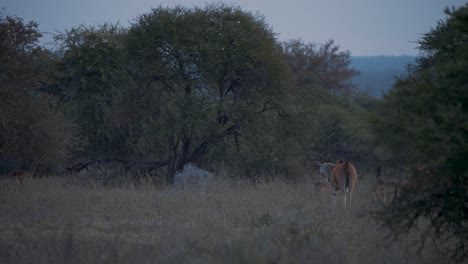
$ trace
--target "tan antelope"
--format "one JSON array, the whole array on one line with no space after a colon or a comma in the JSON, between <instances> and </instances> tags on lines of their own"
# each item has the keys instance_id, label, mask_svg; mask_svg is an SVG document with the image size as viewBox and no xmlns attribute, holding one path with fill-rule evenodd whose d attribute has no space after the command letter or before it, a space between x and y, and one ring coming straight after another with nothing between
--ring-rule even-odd
<instances>
[{"instance_id":1,"label":"tan antelope","mask_svg":"<svg viewBox=\"0 0 468 264\"><path fill-rule=\"evenodd\" d=\"M372 187L373 194L375 201L383 205L387 205L394 199L398 196L398 190L401 189L401 177L398 182L394 181L382 180L382 169L381 165L377 165L375 169L375 177L376 181Z\"/></svg>"},{"instance_id":2,"label":"tan antelope","mask_svg":"<svg viewBox=\"0 0 468 264\"><path fill-rule=\"evenodd\" d=\"M343 162L341 161L335 164L331 163L324 163L316 162L319 166L319 173L324 177L326 181L331 183L331 186L333 191L333 195L336 196L336 192L340 190L343 192L344 198L344 203L345 209L349 205L350 208L352 205L352 196L357 178L357 173L355 168L353 164L349 162Z\"/></svg>"},{"instance_id":3,"label":"tan antelope","mask_svg":"<svg viewBox=\"0 0 468 264\"><path fill-rule=\"evenodd\" d=\"M325 182L317 182L315 185L315 193L319 194L323 194L328 193L332 191L332 185L331 187L330 183Z\"/></svg>"},{"instance_id":4,"label":"tan antelope","mask_svg":"<svg viewBox=\"0 0 468 264\"><path fill-rule=\"evenodd\" d=\"M318 182L316 183L315 184L315 193L314 193L319 199L322 204L323 202L326 197L330 197L332 190L331 184L327 182Z\"/></svg>"},{"instance_id":5,"label":"tan antelope","mask_svg":"<svg viewBox=\"0 0 468 264\"><path fill-rule=\"evenodd\" d=\"M379 180L373 185L373 191L376 201L384 205L388 205L393 199L397 197L398 193L398 191L401 187L399 183L395 182Z\"/></svg>"},{"instance_id":6,"label":"tan antelope","mask_svg":"<svg viewBox=\"0 0 468 264\"><path fill-rule=\"evenodd\" d=\"M431 183L431 179L430 179L433 175L430 169L426 166L420 163L416 163L410 175L404 179L400 177L398 181L391 181L381 180L379 175L376 176L377 180L373 187L373 191L376 198L380 203L384 205L388 205L392 200L400 196L402 192L409 191L415 191L423 189L427 187L427 185Z\"/></svg>"}]
</instances>

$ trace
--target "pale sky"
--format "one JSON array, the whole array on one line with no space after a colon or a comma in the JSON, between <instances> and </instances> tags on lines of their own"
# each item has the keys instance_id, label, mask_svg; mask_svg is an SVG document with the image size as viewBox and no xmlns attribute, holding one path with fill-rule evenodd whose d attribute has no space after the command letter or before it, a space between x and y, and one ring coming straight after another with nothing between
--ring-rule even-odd
<instances>
[{"instance_id":1,"label":"pale sky","mask_svg":"<svg viewBox=\"0 0 468 264\"><path fill-rule=\"evenodd\" d=\"M202 6L206 3L219 2L232 3L240 6L246 11L256 11L265 16L268 23L278 35L280 41L298 37L307 42L323 43L332 38L343 50L349 50L352 56L393 55L418 55L415 41L424 33L435 27L438 21L445 18L443 11L446 6L459 6L466 4L468 0L288 0L229 0L223 1L201 0L61 0L0 0L0 8L4 8L4 13L13 14L23 18L28 21L33 20L39 23L39 29L43 32L53 33L81 25L97 25L109 22L113 23L118 22L124 26L128 26L129 22L141 14L148 13L152 7L181 5L186 6Z\"/></svg>"}]
</instances>

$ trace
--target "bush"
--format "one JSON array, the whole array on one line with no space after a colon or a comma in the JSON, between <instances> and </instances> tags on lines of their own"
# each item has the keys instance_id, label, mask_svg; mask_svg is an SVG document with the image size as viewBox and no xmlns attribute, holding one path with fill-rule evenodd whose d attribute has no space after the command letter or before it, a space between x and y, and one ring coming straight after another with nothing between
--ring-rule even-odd
<instances>
[{"instance_id":1,"label":"bush","mask_svg":"<svg viewBox=\"0 0 468 264\"><path fill-rule=\"evenodd\" d=\"M56 99L42 90L46 84L50 82L54 76L53 63L53 56L38 45L38 39L41 35L37 30L37 24L33 22L25 24L22 19L11 16L4 17L0 14L0 58L1 71L0 78L0 159L16 161L19 167L46 166L63 163L80 144L73 124L67 121L57 107Z\"/></svg>"}]
</instances>

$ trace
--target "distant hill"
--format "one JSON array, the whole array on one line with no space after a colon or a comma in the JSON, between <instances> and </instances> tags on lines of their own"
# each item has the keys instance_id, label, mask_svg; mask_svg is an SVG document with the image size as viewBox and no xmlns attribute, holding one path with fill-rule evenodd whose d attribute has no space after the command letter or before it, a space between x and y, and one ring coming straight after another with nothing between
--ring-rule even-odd
<instances>
[{"instance_id":1,"label":"distant hill","mask_svg":"<svg viewBox=\"0 0 468 264\"><path fill-rule=\"evenodd\" d=\"M414 61L416 57L412 56L356 56L351 58L351 66L360 72L359 76L354 78L354 82L357 83L358 89L371 96L380 97L391 88L395 80L395 76L399 76L406 71L406 66Z\"/></svg>"}]
</instances>

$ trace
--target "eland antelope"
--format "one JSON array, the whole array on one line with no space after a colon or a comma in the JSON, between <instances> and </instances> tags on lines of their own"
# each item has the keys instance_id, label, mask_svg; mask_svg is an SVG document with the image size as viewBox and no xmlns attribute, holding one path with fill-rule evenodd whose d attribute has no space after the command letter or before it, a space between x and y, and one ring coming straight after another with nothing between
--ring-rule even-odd
<instances>
[{"instance_id":1,"label":"eland antelope","mask_svg":"<svg viewBox=\"0 0 468 264\"><path fill-rule=\"evenodd\" d=\"M379 203L383 205L387 205L392 202L392 200L400 196L402 192L415 191L427 188L428 185L431 184L431 177L433 177L431 170L427 168L427 166L420 163L416 163L412 169L409 169L411 173L404 178L400 175L398 179L390 180L382 180L379 174L376 178L377 180L373 186L373 190L375 197Z\"/></svg>"},{"instance_id":2,"label":"eland antelope","mask_svg":"<svg viewBox=\"0 0 468 264\"><path fill-rule=\"evenodd\" d=\"M324 198L329 196L330 195L332 191L332 187L330 183L328 182L318 182L316 183L315 184L315 195L319 198L321 203L323 203Z\"/></svg>"},{"instance_id":3,"label":"eland antelope","mask_svg":"<svg viewBox=\"0 0 468 264\"><path fill-rule=\"evenodd\" d=\"M334 197L336 193L339 190L343 191L344 197L344 206L347 207L347 205L352 206L352 196L357 178L357 173L355 168L353 164L349 162L343 162L341 161L336 164L315 162L319 165L319 173L324 177L326 181L331 183L332 188ZM349 197L349 202L347 201Z\"/></svg>"}]
</instances>

